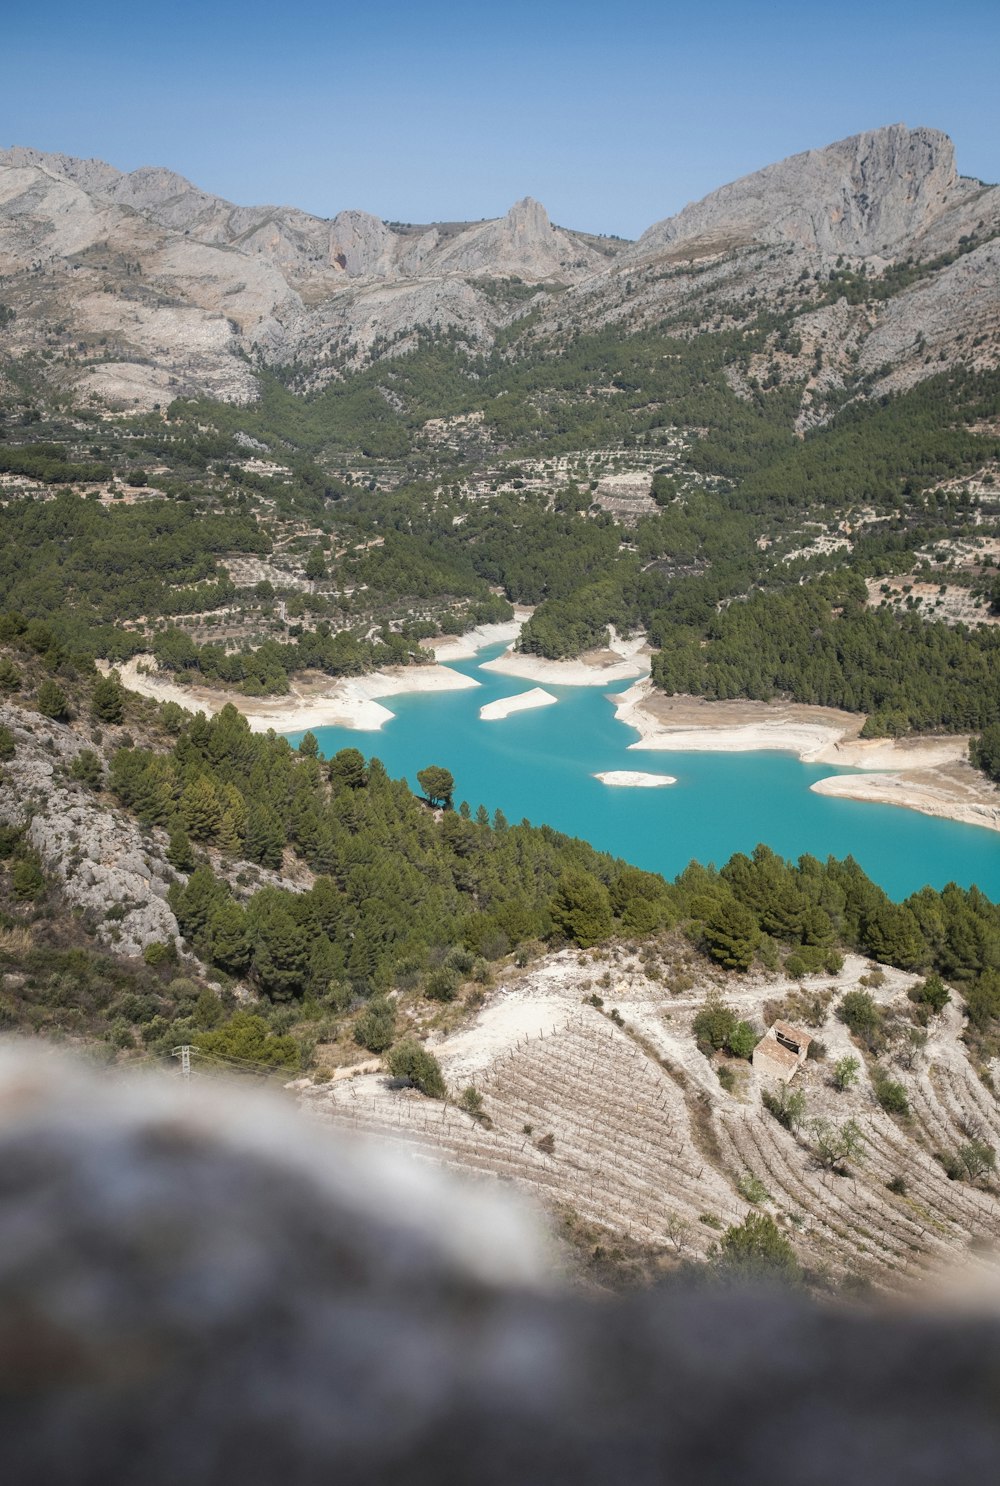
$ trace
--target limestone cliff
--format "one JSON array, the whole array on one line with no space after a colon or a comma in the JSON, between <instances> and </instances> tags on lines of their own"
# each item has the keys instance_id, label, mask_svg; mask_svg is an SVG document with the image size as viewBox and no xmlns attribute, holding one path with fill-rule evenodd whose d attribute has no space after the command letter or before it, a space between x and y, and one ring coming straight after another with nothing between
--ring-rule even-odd
<instances>
[{"instance_id":1,"label":"limestone cliff","mask_svg":"<svg viewBox=\"0 0 1000 1486\"><path fill-rule=\"evenodd\" d=\"M423 329L454 332L468 345L488 348L499 330L531 311L536 330L556 347L565 335L609 324L638 329L670 319L690 331L713 328L720 316L701 307L719 301L738 323L766 305L789 307L803 279L822 280L841 262L874 276L903 259L937 263L933 283L907 284L888 302L854 309L842 346L855 360L838 366L839 347L826 343L826 380L860 366L880 371L877 390L906 385L955 360L994 364L1000 332L1000 282L992 240L1000 231L1000 190L959 176L950 139L939 131L897 124L793 156L730 184L653 226L633 246L555 227L541 204L527 196L493 221L392 224L362 210L344 209L328 220L289 207L232 205L168 170L149 166L126 174L102 162L15 148L0 153L0 263L4 302L17 313L6 343L13 356L46 348L49 376L58 386L95 399L141 406L197 393L243 401L257 393L252 363L297 364L320 379L410 347ZM535 295L505 292L504 280L536 287ZM800 304L804 340L809 334L808 304ZM809 374L806 361L789 372L801 381Z\"/></svg>"},{"instance_id":2,"label":"limestone cliff","mask_svg":"<svg viewBox=\"0 0 1000 1486\"><path fill-rule=\"evenodd\" d=\"M798 154L725 186L647 230L629 255L638 259L664 247L751 241L783 241L828 255L893 257L979 189L977 184L958 176L951 139L934 129L912 129L901 124L862 133L826 147Z\"/></svg>"}]
</instances>

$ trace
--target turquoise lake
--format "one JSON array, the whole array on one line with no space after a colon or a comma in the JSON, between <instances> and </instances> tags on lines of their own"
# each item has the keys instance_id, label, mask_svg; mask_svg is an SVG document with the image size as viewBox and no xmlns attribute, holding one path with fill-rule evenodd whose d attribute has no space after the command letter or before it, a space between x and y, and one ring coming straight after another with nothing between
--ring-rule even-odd
<instances>
[{"instance_id":1,"label":"turquoise lake","mask_svg":"<svg viewBox=\"0 0 1000 1486\"><path fill-rule=\"evenodd\" d=\"M394 696L384 702L397 715L377 732L334 727L314 728L324 757L350 746L381 759L392 777L404 777L416 788L416 772L431 763L447 767L455 777L455 802L501 810L512 823L527 819L582 838L639 866L673 877L693 859L721 866L730 855L764 842L785 858L853 855L866 872L897 900L924 885L976 884L993 900L1000 898L1000 833L931 818L907 809L827 798L809 791L814 779L855 771L800 763L793 755L766 753L725 754L627 750L638 734L614 719L614 707L602 687L546 687L559 703L484 723L477 714L485 703L528 690L534 683L481 671L479 666L505 649L497 644L451 666L482 683L465 691ZM612 769L675 775L677 784L655 789L608 787L591 776Z\"/></svg>"}]
</instances>

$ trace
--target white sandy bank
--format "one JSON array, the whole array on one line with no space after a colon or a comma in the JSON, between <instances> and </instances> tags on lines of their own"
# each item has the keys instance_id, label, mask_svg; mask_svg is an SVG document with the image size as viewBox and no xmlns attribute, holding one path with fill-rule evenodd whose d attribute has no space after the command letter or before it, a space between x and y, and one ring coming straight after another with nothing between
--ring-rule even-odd
<instances>
[{"instance_id":1,"label":"white sandy bank","mask_svg":"<svg viewBox=\"0 0 1000 1486\"><path fill-rule=\"evenodd\" d=\"M629 750L741 752L748 751L782 751L794 753L802 762L820 762L843 766L897 771L934 768L968 757L968 736L958 736L900 739L862 739L857 736L862 718L830 709L828 721L822 708L789 704L692 702L687 710L698 720L668 721L650 709L658 702L662 707L676 700L659 697L650 681L643 680L614 697L616 718L641 734Z\"/></svg>"},{"instance_id":2,"label":"white sandy bank","mask_svg":"<svg viewBox=\"0 0 1000 1486\"><path fill-rule=\"evenodd\" d=\"M445 637L424 642L425 646L439 662L449 662L474 658L480 649L502 642L509 645L516 640L526 619L530 616L532 610L516 608L514 619L501 623L479 625L460 636Z\"/></svg>"},{"instance_id":3,"label":"white sandy bank","mask_svg":"<svg viewBox=\"0 0 1000 1486\"><path fill-rule=\"evenodd\" d=\"M678 782L674 776L636 771L606 771L597 773L593 777L605 784L611 786L648 788L672 785Z\"/></svg>"},{"instance_id":4,"label":"white sandy bank","mask_svg":"<svg viewBox=\"0 0 1000 1486\"><path fill-rule=\"evenodd\" d=\"M722 720L721 714L712 714L712 703L699 708L699 724L663 722L643 705L655 695L651 681L643 680L613 698L616 704L615 717L641 734L637 741L629 745L629 750L738 752L775 750L795 753L803 762L819 758L843 739L844 727L838 722L824 723L796 719L787 709L777 708L773 716L762 715L751 721Z\"/></svg>"},{"instance_id":5,"label":"white sandy bank","mask_svg":"<svg viewBox=\"0 0 1000 1486\"><path fill-rule=\"evenodd\" d=\"M815 781L810 788L818 794L857 801L895 805L916 810L925 814L1000 831L1000 795L993 801L987 798L976 798L972 789L967 800L957 797L954 787L949 788L949 782L929 770L924 773L878 773L834 776Z\"/></svg>"},{"instance_id":6,"label":"white sandy bank","mask_svg":"<svg viewBox=\"0 0 1000 1486\"><path fill-rule=\"evenodd\" d=\"M451 691L480 686L478 681L441 665L390 668L363 676L330 680L313 688L293 685L289 695L265 699L245 697L204 686L183 687L159 674L153 657L139 655L119 669L125 687L158 701L174 701L190 710L215 714L229 702L245 715L253 731L295 732L317 727L336 725L364 731L376 731L395 715L376 699L401 694Z\"/></svg>"},{"instance_id":7,"label":"white sandy bank","mask_svg":"<svg viewBox=\"0 0 1000 1486\"><path fill-rule=\"evenodd\" d=\"M546 706L557 703L558 699L550 693L539 687L535 687L528 691L496 700L481 707L479 713L480 719L486 721L499 720L518 712Z\"/></svg>"},{"instance_id":8,"label":"white sandy bank","mask_svg":"<svg viewBox=\"0 0 1000 1486\"><path fill-rule=\"evenodd\" d=\"M732 752L778 750L793 753L803 762L818 762L879 772L835 776L812 783L813 791L832 797L900 806L962 823L1000 830L1000 792L969 764L967 735L866 740L857 736L864 719L852 714L803 705L724 702L707 702L691 698L667 698L654 692L650 682L642 681L615 697L617 719L639 731L640 737L629 749L668 752L695 751Z\"/></svg>"},{"instance_id":9,"label":"white sandy bank","mask_svg":"<svg viewBox=\"0 0 1000 1486\"><path fill-rule=\"evenodd\" d=\"M480 669L551 685L574 686L603 686L612 685L644 674L648 669L648 662L643 658L610 660L603 664L581 659L576 660L554 661L530 655L524 655L508 650L504 655L483 664Z\"/></svg>"},{"instance_id":10,"label":"white sandy bank","mask_svg":"<svg viewBox=\"0 0 1000 1486\"><path fill-rule=\"evenodd\" d=\"M577 659L556 661L516 652L511 645L503 655L482 665L480 669L551 685L576 686L605 686L649 674L651 662L644 634L622 640L612 628L608 650L589 653Z\"/></svg>"}]
</instances>

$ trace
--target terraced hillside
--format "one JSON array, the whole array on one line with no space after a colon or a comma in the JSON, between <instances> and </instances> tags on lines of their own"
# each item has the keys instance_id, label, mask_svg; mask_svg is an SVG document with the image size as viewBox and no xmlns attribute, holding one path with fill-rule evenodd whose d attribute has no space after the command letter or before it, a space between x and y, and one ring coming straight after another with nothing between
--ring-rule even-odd
<instances>
[{"instance_id":1,"label":"terraced hillside","mask_svg":"<svg viewBox=\"0 0 1000 1486\"><path fill-rule=\"evenodd\" d=\"M656 1251L662 1263L707 1257L722 1231L756 1207L772 1214L816 1284L870 1283L892 1291L959 1261L976 1269L987 1263L1000 1226L1000 1203L988 1169L974 1182L957 1153L977 1142L988 1151L1000 1144L1000 1107L987 1082L975 1072L962 1039L964 1016L954 1000L932 1020L925 1043L908 992L918 977L872 967L852 955L838 976L798 982L760 976L739 980L699 969L692 985L675 963L665 973L622 952L609 957L565 951L503 980L467 1028L444 1038L434 1049L457 1102L434 1102L371 1068L301 1089L303 1102L321 1118L402 1145L413 1157L516 1186L606 1249L626 1241ZM691 1025L699 1010L717 995L760 1032L777 1007L808 1009L826 1055L806 1062L788 1089L805 1103L788 1129L764 1107L761 1096L779 1092L744 1060L699 1052ZM892 1033L878 1066L836 1015L842 997L864 983ZM909 1114L887 1114L875 1090L887 1067L905 1093ZM835 1064L855 1057L858 1081L842 1091L835 1088ZM471 1085L482 1098L482 1110L469 1114L458 1100ZM848 1155L837 1145L847 1128Z\"/></svg>"}]
</instances>

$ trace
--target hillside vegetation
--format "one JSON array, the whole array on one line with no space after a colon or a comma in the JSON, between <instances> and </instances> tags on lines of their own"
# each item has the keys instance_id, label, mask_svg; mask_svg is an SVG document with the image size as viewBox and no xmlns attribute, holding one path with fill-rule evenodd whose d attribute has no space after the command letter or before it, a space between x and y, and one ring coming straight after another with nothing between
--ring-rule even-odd
<instances>
[{"instance_id":1,"label":"hillside vegetation","mask_svg":"<svg viewBox=\"0 0 1000 1486\"><path fill-rule=\"evenodd\" d=\"M0 335L0 1026L79 1044L110 1063L166 1062L183 1046L200 1066L303 1081L303 1096L335 1120L401 1134L420 1156L505 1176L542 1193L599 1278L699 1259L828 1286L892 1285L960 1250L974 1263L996 1223L997 1059L1000 1054L1000 907L954 884L894 903L850 860L782 862L768 847L666 881L548 828L454 798L447 758L427 758L415 781L392 780L377 758L252 732L237 705L385 667L428 664L427 642L520 617L520 649L541 661L578 657L625 636L649 642L653 683L666 695L813 703L859 714L864 737L969 733L972 761L994 780L1000 772L1000 316L996 296L1000 192L958 176L946 137L897 125L783 162L655 226L634 245L563 232L527 198L496 222L440 224L428 234L347 212L327 224L299 213L285 219L279 262L254 210L215 201L174 176L166 204L159 177L17 150L0 159L33 211L0 210L5 272ZM750 1070L754 1044L777 1015L814 1031L813 1056L783 1093ZM127 693L109 664L156 664L183 699L210 685L213 718ZM103 331L87 318L95 284L108 314Z\"/></svg>"}]
</instances>

